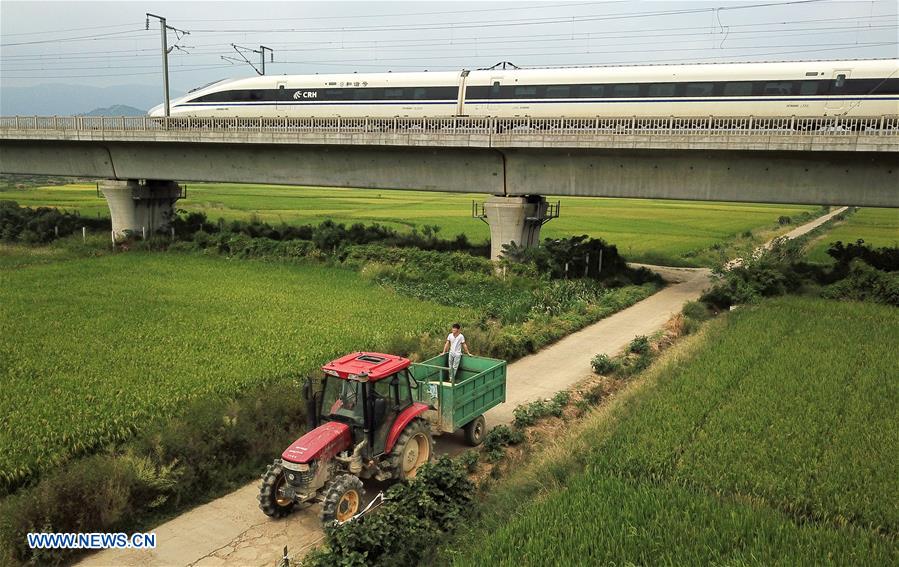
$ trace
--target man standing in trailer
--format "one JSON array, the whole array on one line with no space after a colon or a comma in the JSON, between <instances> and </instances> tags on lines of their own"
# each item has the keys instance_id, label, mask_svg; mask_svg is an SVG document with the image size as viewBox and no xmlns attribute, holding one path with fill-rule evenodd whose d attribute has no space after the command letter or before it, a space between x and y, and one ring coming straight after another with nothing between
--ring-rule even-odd
<instances>
[{"instance_id":1,"label":"man standing in trailer","mask_svg":"<svg viewBox=\"0 0 899 567\"><path fill-rule=\"evenodd\" d=\"M448 364L450 375L450 381L454 380L455 375L458 369L461 359L463 347L466 355L471 356L464 335L461 334L461 325L455 322L452 326L452 331L447 337L442 354L449 352L448 360Z\"/></svg>"}]
</instances>

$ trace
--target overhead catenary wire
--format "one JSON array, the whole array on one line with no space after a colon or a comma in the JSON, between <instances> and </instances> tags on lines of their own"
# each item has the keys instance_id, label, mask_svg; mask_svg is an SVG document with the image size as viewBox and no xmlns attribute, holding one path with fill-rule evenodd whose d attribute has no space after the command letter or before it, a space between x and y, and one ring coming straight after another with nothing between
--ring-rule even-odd
<instances>
[{"instance_id":1,"label":"overhead catenary wire","mask_svg":"<svg viewBox=\"0 0 899 567\"><path fill-rule=\"evenodd\" d=\"M638 65L660 64L674 62L686 64L723 59L731 59L741 57L764 57L828 51L866 49L873 47L892 45L891 41L867 44L851 44L834 46L827 48L806 49L760 53L749 53L720 55L687 59L682 58L656 59L648 63L642 63ZM273 64L324 65L340 67L375 67L385 71L394 68L401 68L413 70L421 70L421 65L404 65L368 64L348 63L344 64L328 62L286 61ZM88 78L157 75L158 71L149 72L82 75L67 75L59 78ZM618 65L626 66L639 64L632 61L608 61L601 64L593 62L573 62L562 67L569 67L611 66ZM204 69L233 69L233 65L204 65L186 66L173 66L172 72L183 72ZM434 66L433 70L458 70L460 66ZM541 65L529 66L525 65L521 68L545 68L556 67L551 65ZM22 79L42 79L46 76L22 76L13 78ZM473 56L484 58L492 56L483 56Z\"/></svg>"},{"instance_id":2,"label":"overhead catenary wire","mask_svg":"<svg viewBox=\"0 0 899 567\"><path fill-rule=\"evenodd\" d=\"M28 61L23 63L28 63L28 68L4 66L7 71L27 71L46 70L50 71L61 70L117 69L150 68L154 65L121 65L122 61L110 61L106 64L95 64L85 61L89 65L81 66L75 66L71 63L65 63L61 61L47 61L46 64L34 65L42 62ZM594 44L574 53L570 51L559 53L550 49L570 49L578 46L570 46L546 47L539 55L588 54L595 53L609 53L607 52L596 51L596 48L607 47L620 44L608 44L600 45ZM769 49L773 47L787 47L770 45L758 46L735 45L731 44L722 51L729 51L737 49ZM630 42L626 46L651 46L664 44L666 41L652 41L648 42ZM191 51L191 55L202 57L219 57L219 52L203 52ZM693 48L681 43L679 51L707 50L707 46ZM391 61L400 59L389 57L368 56L367 60L382 61ZM649 53L659 50L646 50L646 49L626 51L618 47L614 52L619 53L642 52ZM456 51L453 58L475 57L479 55ZM281 51L293 53L311 51L315 49L282 49ZM503 42L508 44L517 43L526 43L530 45L535 42L525 40ZM350 63L354 60L342 59L328 60L328 62ZM693 40L685 40L690 43L702 43L708 38L700 38ZM831 46L835 45L832 41L825 44L805 44L809 46ZM732 41L751 41L758 38L752 37L744 37ZM512 55L520 55L515 50L509 49L503 52ZM154 57L157 55L149 53L140 57ZM853 45L856 41L849 43L835 44L838 45ZM276 64L292 63L288 61L281 61ZM417 48L426 47L425 43L421 44ZM845 31L855 33L854 28ZM411 59L422 59L421 55ZM492 55L482 55L481 57L492 57ZM406 48L395 47L391 49L404 49ZM441 57L428 57L433 60ZM137 56L128 56L129 60ZM796 36L787 35L782 37L792 37ZM81 63L83 61L76 61L74 64ZM863 43L871 44L871 40ZM521 54L525 56L534 54Z\"/></svg>"},{"instance_id":3,"label":"overhead catenary wire","mask_svg":"<svg viewBox=\"0 0 899 567\"><path fill-rule=\"evenodd\" d=\"M771 2L711 8L694 8L674 10L660 10L619 14L556 16L548 18L534 18L514 20L505 20L501 22L485 22L421 23L393 24L381 26L343 26L337 29L344 31L360 31L375 32L379 31L426 30L449 28L462 29L508 26L563 24L591 21L602 21L644 18L671 15L684 15L759 8L765 7L832 2L838 0L789 0L785 2ZM258 29L226 29L222 30L197 28L190 30L195 33L217 34L228 33L332 33L335 28L327 27L326 29L316 28ZM0 44L1 47L99 39L100 35L111 35L129 32L112 32L108 34L100 34L94 37L54 38L24 42Z\"/></svg>"},{"instance_id":4,"label":"overhead catenary wire","mask_svg":"<svg viewBox=\"0 0 899 567\"><path fill-rule=\"evenodd\" d=\"M515 39L505 36L470 37L436 40L382 40L346 42L300 42L278 43L280 52L300 52L325 48L331 50L348 51L377 49L381 51L427 47L457 47L469 45L480 47L498 44L561 42L586 42L595 45L596 41L645 37L646 33L633 34L631 29L618 32L584 32L573 34L536 34L525 38ZM894 25L868 25L861 28L856 26L800 27L788 29L739 29L729 31L738 41L763 38L765 34L778 34L778 38L809 36L813 35L868 32L896 28ZM81 54L77 55L49 54L1 56L0 60L8 70L10 64L54 62L91 60L134 59L144 57L155 57L156 48L146 48L141 50L103 51L101 55ZM689 41L703 41L721 35L709 32L706 27L693 27L650 29L654 38L697 38ZM199 56L220 54L221 50L210 50L194 49L191 53ZM659 42L631 42L627 45L651 45ZM282 47L298 43L311 46L302 48ZM741 27L754 27L767 24L745 24ZM896 16L896 13L882 16ZM669 33L666 29L676 30Z\"/></svg>"}]
</instances>

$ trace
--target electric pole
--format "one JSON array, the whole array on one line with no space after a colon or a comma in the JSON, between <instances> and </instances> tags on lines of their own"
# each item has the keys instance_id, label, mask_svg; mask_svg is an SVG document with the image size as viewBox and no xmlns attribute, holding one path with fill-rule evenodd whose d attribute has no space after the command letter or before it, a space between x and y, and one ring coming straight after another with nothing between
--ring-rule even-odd
<instances>
[{"instance_id":1,"label":"electric pole","mask_svg":"<svg viewBox=\"0 0 899 567\"><path fill-rule=\"evenodd\" d=\"M172 49L168 47L167 38L167 30L172 29L180 39L180 34L188 35L189 32L177 29L166 24L166 18L150 13L146 13L146 29L149 30L149 20L151 17L159 20L160 24L162 53L164 89L165 113L165 118L170 116L169 76L168 65L168 55Z\"/></svg>"},{"instance_id":2,"label":"electric pole","mask_svg":"<svg viewBox=\"0 0 899 567\"><path fill-rule=\"evenodd\" d=\"M240 56L242 61L248 64L256 71L258 75L265 75L265 52L268 51L270 56L270 62L273 62L273 50L268 47L260 45L258 50L247 47L240 46L232 43L232 47L236 53ZM244 53L245 51L257 54L262 58L260 60L261 64L258 68L253 62L248 59ZM221 56L221 59L231 62L242 62L232 57Z\"/></svg>"},{"instance_id":3,"label":"electric pole","mask_svg":"<svg viewBox=\"0 0 899 567\"><path fill-rule=\"evenodd\" d=\"M268 50L273 62L273 50L268 47L260 45L260 49L258 51L261 57L261 75L265 76L265 51Z\"/></svg>"}]
</instances>

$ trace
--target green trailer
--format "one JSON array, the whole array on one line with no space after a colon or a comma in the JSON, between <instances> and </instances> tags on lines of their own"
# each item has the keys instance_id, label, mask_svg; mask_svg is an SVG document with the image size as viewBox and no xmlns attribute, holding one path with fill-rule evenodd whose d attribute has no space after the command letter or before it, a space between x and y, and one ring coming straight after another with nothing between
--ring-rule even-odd
<instances>
[{"instance_id":1,"label":"green trailer","mask_svg":"<svg viewBox=\"0 0 899 567\"><path fill-rule=\"evenodd\" d=\"M442 354L420 363L413 363L408 369L418 385L413 395L418 401L436 408L425 413L434 434L451 433L461 428L465 430L466 440L473 445L480 445L486 433L486 423L483 413L505 401L506 391L506 361L463 354L456 376L450 377L447 354Z\"/></svg>"}]
</instances>

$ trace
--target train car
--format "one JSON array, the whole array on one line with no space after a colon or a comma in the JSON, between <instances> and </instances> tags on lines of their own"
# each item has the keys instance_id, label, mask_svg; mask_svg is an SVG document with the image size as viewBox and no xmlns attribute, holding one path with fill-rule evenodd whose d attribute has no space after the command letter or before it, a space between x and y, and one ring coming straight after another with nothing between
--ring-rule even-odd
<instances>
[{"instance_id":1,"label":"train car","mask_svg":"<svg viewBox=\"0 0 899 567\"><path fill-rule=\"evenodd\" d=\"M477 71L266 76L222 81L200 88L171 102L172 116L361 117L422 117L479 116L510 117L703 116L814 117L840 115L870 116L899 114L899 59L665 65L527 69L486 69ZM163 116L161 105L151 110L150 116Z\"/></svg>"}]
</instances>

